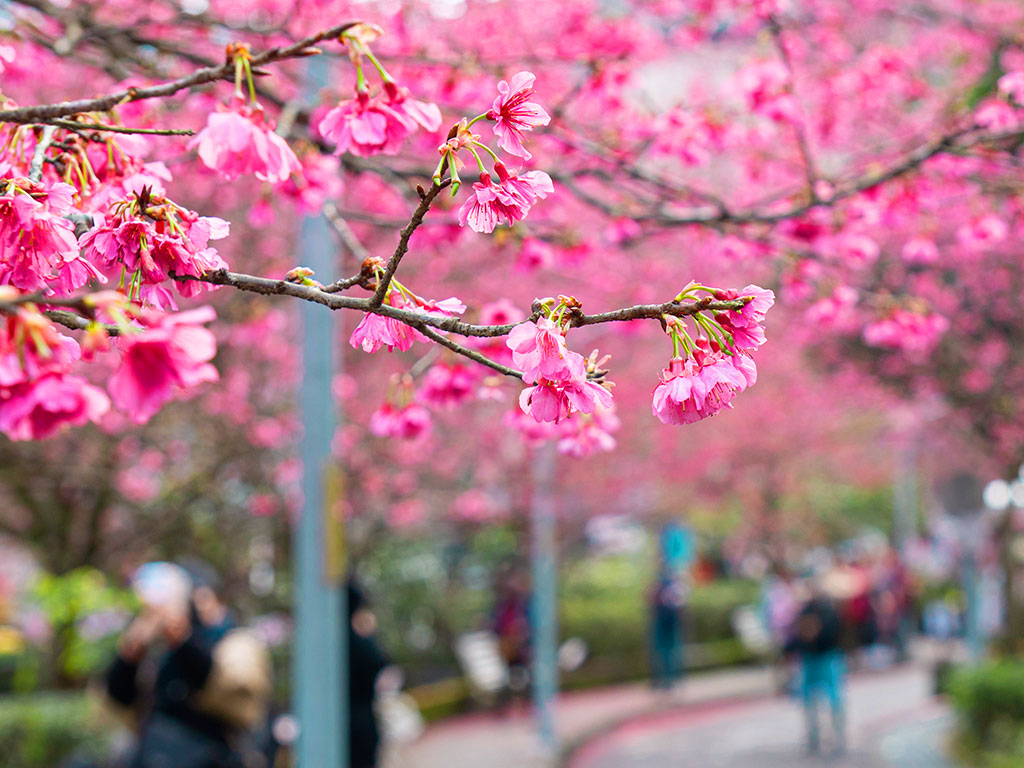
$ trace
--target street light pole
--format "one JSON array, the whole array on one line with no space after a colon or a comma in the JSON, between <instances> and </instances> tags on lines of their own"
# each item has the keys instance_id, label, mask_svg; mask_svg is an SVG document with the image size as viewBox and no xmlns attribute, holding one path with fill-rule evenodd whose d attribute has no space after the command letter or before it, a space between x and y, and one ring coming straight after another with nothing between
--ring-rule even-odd
<instances>
[{"instance_id":1,"label":"street light pole","mask_svg":"<svg viewBox=\"0 0 1024 768\"><path fill-rule=\"evenodd\" d=\"M539 738L542 749L552 757L557 749L557 740L555 730L555 697L557 693L557 588L555 526L553 484L556 456L554 442L543 444L534 452L532 465L533 485L531 525L532 593L533 652L532 667L532 689Z\"/></svg>"},{"instance_id":2,"label":"street light pole","mask_svg":"<svg viewBox=\"0 0 1024 768\"><path fill-rule=\"evenodd\" d=\"M331 516L336 514L331 447L336 424L335 404L330 390L335 371L335 316L321 306L301 301L303 372L300 397L303 425L301 448L304 504L294 537L294 566L295 634L293 646L293 706L299 725L296 759L299 768L347 768L348 714L345 705L347 686L347 632L343 631L343 617L347 616L346 595L344 588L340 523ZM335 248L327 219L321 214L301 221L299 261L320 276L333 274ZM306 92L309 102L326 83L328 63L325 56L316 56L308 63Z\"/></svg>"},{"instance_id":3,"label":"street light pole","mask_svg":"<svg viewBox=\"0 0 1024 768\"><path fill-rule=\"evenodd\" d=\"M917 452L916 435L912 434L900 441L896 448L897 456L893 492L894 514L894 539L901 554L906 555L906 548L916 533L917 501Z\"/></svg>"}]
</instances>

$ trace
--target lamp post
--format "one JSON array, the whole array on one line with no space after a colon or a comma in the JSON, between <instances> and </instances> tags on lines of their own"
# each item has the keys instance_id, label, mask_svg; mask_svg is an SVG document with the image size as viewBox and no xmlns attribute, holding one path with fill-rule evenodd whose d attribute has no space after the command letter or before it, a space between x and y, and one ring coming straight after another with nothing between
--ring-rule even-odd
<instances>
[{"instance_id":1,"label":"lamp post","mask_svg":"<svg viewBox=\"0 0 1024 768\"><path fill-rule=\"evenodd\" d=\"M347 616L346 595L343 586L344 567L340 523L333 518L336 486L333 482L331 445L336 425L335 403L330 389L335 370L335 316L318 305L302 301L303 377L301 386L303 487L304 502L293 543L295 620L295 636L293 646L293 707L299 726L296 754L298 768L347 768L348 719L345 706L347 686L347 632L343 631L343 617ZM335 248L327 219L321 214L301 221L299 257L320 276L333 272ZM308 63L306 93L310 100L326 84L328 63L325 56L316 56Z\"/></svg>"},{"instance_id":2,"label":"lamp post","mask_svg":"<svg viewBox=\"0 0 1024 768\"><path fill-rule=\"evenodd\" d=\"M1000 479L990 481L985 487L983 494L985 506L999 515L997 526L997 539L1000 545L1000 562L1004 573L1003 596L1003 607L1006 637L1014 641L1024 636L1024 617L1018 605L1018 573L1021 562L1019 542L1024 541L1014 529L1018 510L1024 509L1024 464L1018 469L1018 477L1010 482Z\"/></svg>"},{"instance_id":3,"label":"lamp post","mask_svg":"<svg viewBox=\"0 0 1024 768\"><path fill-rule=\"evenodd\" d=\"M961 564L961 577L966 601L965 620L965 637L971 661L976 664L981 661L985 649L980 619L980 597L978 564L985 534L983 512L983 491L979 480L971 474L961 472L952 477L942 490L943 505L948 513L954 516L959 526L959 537L962 545Z\"/></svg>"},{"instance_id":4,"label":"lamp post","mask_svg":"<svg viewBox=\"0 0 1024 768\"><path fill-rule=\"evenodd\" d=\"M532 611L533 639L532 684L536 721L541 748L551 757L557 751L557 739L555 731L555 699L558 684L557 657L557 583L553 484L556 455L554 442L548 442L534 452L532 468L533 486L531 519Z\"/></svg>"}]
</instances>

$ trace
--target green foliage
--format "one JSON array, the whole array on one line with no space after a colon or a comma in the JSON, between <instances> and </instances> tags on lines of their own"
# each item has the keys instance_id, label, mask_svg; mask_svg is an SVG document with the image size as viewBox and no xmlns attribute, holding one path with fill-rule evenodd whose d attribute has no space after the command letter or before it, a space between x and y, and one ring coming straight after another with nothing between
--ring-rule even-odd
<instances>
[{"instance_id":1,"label":"green foliage","mask_svg":"<svg viewBox=\"0 0 1024 768\"><path fill-rule=\"evenodd\" d=\"M582 561L563 572L560 594L560 629L563 637L582 637L588 644L592 655L641 655L646 660L650 606L648 597L651 575L645 563L641 559L625 557L610 557ZM721 580L707 584L698 584L692 590L686 612L685 632L690 643L706 643L734 638L730 617L736 608L756 602L758 598L758 587L755 582L743 580Z\"/></svg>"},{"instance_id":2,"label":"green foliage","mask_svg":"<svg viewBox=\"0 0 1024 768\"><path fill-rule=\"evenodd\" d=\"M45 668L49 667L58 684L78 684L101 670L112 659L118 631L129 614L138 607L134 593L110 584L104 575L95 569L81 568L59 576L45 574L40 577L31 592L30 599L43 613L53 631L52 647L48 649L30 649L19 659L14 679L15 690L26 691L35 687Z\"/></svg>"},{"instance_id":3,"label":"green foliage","mask_svg":"<svg viewBox=\"0 0 1024 768\"><path fill-rule=\"evenodd\" d=\"M36 694L0 698L0 754L4 768L51 768L72 754L93 757L103 757L108 746L108 729L101 728L90 708L84 693Z\"/></svg>"},{"instance_id":4,"label":"green foliage","mask_svg":"<svg viewBox=\"0 0 1024 768\"><path fill-rule=\"evenodd\" d=\"M519 533L510 527L488 526L469 536L462 544L427 539L409 540L394 538L383 541L378 549L360 564L360 574L376 604L382 643L396 663L404 668L409 686L418 687L460 675L452 650L458 634L489 626L494 574L521 554ZM566 558L559 576L560 637L579 637L587 643L590 655L583 667L565 678L568 685L607 684L644 677L648 672L649 593L651 578L651 558L647 555ZM691 594L686 625L688 663L695 667L719 666L748 660L749 655L734 635L730 619L735 608L758 601L758 584L749 581L725 580L695 586Z\"/></svg>"},{"instance_id":5,"label":"green foliage","mask_svg":"<svg viewBox=\"0 0 1024 768\"><path fill-rule=\"evenodd\" d=\"M967 761L978 768L1024 768L1024 659L1004 659L974 667L957 670L953 675L949 686L950 696L959 721L958 746Z\"/></svg>"},{"instance_id":6,"label":"green foliage","mask_svg":"<svg viewBox=\"0 0 1024 768\"><path fill-rule=\"evenodd\" d=\"M825 542L835 544L850 538L867 528L874 528L891 535L894 512L891 488L885 486L871 488L828 483L815 486L810 492L811 503L822 528Z\"/></svg>"}]
</instances>

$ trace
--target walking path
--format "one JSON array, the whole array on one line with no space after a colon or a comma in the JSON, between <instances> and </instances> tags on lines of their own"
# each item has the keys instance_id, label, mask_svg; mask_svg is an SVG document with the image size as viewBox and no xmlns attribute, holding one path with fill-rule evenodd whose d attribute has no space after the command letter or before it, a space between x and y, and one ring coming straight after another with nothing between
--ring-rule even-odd
<instances>
[{"instance_id":1,"label":"walking path","mask_svg":"<svg viewBox=\"0 0 1024 768\"><path fill-rule=\"evenodd\" d=\"M694 765L703 768L813 768L951 768L942 756L942 743L949 721L944 707L931 697L931 674L924 666L913 666L853 679L848 702L849 751L842 757L813 758L802 753L803 722L797 702L773 696L773 676L768 669L745 669L716 672L690 677L680 691L669 696L652 692L647 685L638 684L560 695L557 709L559 743L568 747L567 768L654 768L658 766ZM529 713L521 710L509 715L474 714L453 718L432 726L419 741L388 757L387 768L544 768L557 762L539 748Z\"/></svg>"},{"instance_id":2,"label":"walking path","mask_svg":"<svg viewBox=\"0 0 1024 768\"><path fill-rule=\"evenodd\" d=\"M798 703L782 698L726 704L705 709L682 709L653 718L642 718L615 729L590 743L569 762L570 768L650 768L673 765L690 765L705 768L806 768L825 766L832 768L949 768L941 749L945 730L944 707L931 697L932 678L927 668L906 667L896 670L862 676L851 681L846 700L848 749L840 755L829 741L828 717L821 714L826 749L821 755L808 754L803 745L804 722Z\"/></svg>"},{"instance_id":3,"label":"walking path","mask_svg":"<svg viewBox=\"0 0 1024 768\"><path fill-rule=\"evenodd\" d=\"M691 676L679 691L669 695L653 692L648 685L639 683L589 691L565 693L558 696L556 728L560 744L569 745L609 728L628 716L640 716L679 707L693 708L705 703L722 699L736 700L771 697L773 677L768 669L736 669ZM388 768L543 768L556 762L541 749L534 731L534 721L527 711L521 709L508 715L474 714L447 719L429 728L422 738L385 764Z\"/></svg>"}]
</instances>

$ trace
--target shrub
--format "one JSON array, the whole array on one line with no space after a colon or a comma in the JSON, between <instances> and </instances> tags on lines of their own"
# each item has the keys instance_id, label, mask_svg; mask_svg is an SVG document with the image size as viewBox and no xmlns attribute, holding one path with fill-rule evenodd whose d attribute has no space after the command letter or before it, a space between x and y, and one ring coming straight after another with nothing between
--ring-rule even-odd
<instances>
[{"instance_id":1,"label":"shrub","mask_svg":"<svg viewBox=\"0 0 1024 768\"><path fill-rule=\"evenodd\" d=\"M959 721L958 740L959 750L971 764L983 768L1024 768L1024 660L1004 659L973 667L960 669L953 673L949 687L951 699Z\"/></svg>"},{"instance_id":2,"label":"shrub","mask_svg":"<svg viewBox=\"0 0 1024 768\"><path fill-rule=\"evenodd\" d=\"M85 694L81 692L69 693L50 693L0 697L0 754L4 768L52 768L71 755L99 757L107 752L109 728L102 727Z\"/></svg>"}]
</instances>

